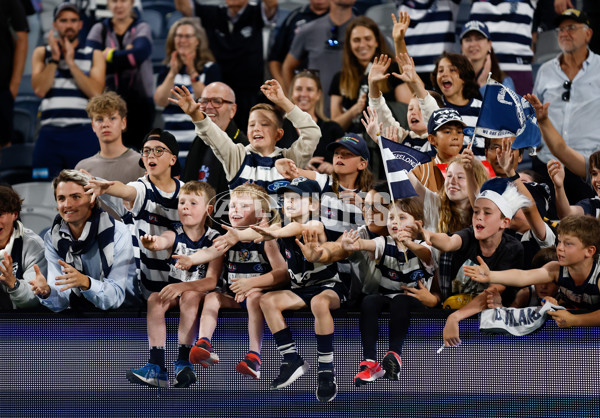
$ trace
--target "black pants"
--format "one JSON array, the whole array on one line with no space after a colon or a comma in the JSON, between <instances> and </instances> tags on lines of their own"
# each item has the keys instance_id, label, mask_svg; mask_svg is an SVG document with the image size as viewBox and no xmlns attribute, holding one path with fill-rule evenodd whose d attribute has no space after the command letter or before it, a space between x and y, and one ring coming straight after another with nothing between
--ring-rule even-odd
<instances>
[{"instance_id":1,"label":"black pants","mask_svg":"<svg viewBox=\"0 0 600 418\"><path fill-rule=\"evenodd\" d=\"M375 294L364 296L361 306L360 327L364 359L377 360L376 345L379 330L378 325L378 320L383 309L389 306L391 317L389 323L389 350L401 354L403 343L407 335L410 323L410 313L416 311L420 311L428 309L419 300L409 295L402 294L396 296L392 299L383 295Z\"/></svg>"}]
</instances>

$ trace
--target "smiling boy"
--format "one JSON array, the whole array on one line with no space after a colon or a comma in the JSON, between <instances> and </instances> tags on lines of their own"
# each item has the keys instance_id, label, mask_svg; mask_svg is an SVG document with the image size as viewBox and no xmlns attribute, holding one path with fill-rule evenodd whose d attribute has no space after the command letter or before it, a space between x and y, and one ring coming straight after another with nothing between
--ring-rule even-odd
<instances>
[{"instance_id":1,"label":"smiling boy","mask_svg":"<svg viewBox=\"0 0 600 418\"><path fill-rule=\"evenodd\" d=\"M171 91L175 98L168 98L171 102L179 105L183 111L189 115L196 126L196 134L210 146L219 160L223 163L230 190L242 184L249 182L256 183L267 190L269 194L276 194L278 188L288 183L275 167L275 160L282 158L290 158L300 167L306 166L314 151L321 136L320 129L309 114L302 111L287 98L278 82L274 80L269 80L260 88L266 97L285 112L285 117L289 119L299 132L299 137L289 149L276 148L276 143L283 135L283 119L279 111L269 104L258 104L252 108L249 117L247 134L250 144L246 146L234 143L200 108L200 104L195 102L192 94L185 88L176 87Z\"/></svg>"},{"instance_id":2,"label":"smiling boy","mask_svg":"<svg viewBox=\"0 0 600 418\"><path fill-rule=\"evenodd\" d=\"M552 261L537 269L531 270L520 270L492 271L482 259L478 258L480 266L465 267L465 274L477 282L521 286L533 284L556 283L559 287L559 292L555 301L551 298L545 298L553 303L560 304L568 308L583 309L591 312L575 315L565 310L552 312L548 312L555 320L558 326L562 328L574 326L600 326L600 283L598 279L600 272L598 260L598 248L600 248L600 221L593 216L566 216L558 226L558 240L557 251L558 261Z\"/></svg>"}]
</instances>

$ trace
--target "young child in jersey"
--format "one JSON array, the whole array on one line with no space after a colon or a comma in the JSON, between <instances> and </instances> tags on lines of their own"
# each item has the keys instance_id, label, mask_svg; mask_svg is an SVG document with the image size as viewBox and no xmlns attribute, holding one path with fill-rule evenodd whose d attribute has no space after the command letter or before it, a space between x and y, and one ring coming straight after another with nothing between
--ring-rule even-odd
<instances>
[{"instance_id":1,"label":"young child in jersey","mask_svg":"<svg viewBox=\"0 0 600 418\"><path fill-rule=\"evenodd\" d=\"M264 318L259 303L263 290L279 287L287 281L287 268L276 241L257 243L243 240L232 245L219 245L216 241L214 246L190 254L174 256L177 260L176 267L184 269L215 259L223 260L224 254L225 275L217 290L206 295L201 315L197 342L191 349L190 359L192 363L208 367L219 362L219 356L215 353L211 340L216 328L219 310L223 308L246 309L248 314L249 352L237 365L235 370L247 377L259 379L261 362L260 354L264 328ZM272 217L271 199L263 188L255 184L246 184L237 187L232 191L229 209L229 218L231 225L228 229L228 236L237 236L244 230L253 225L264 224L278 220L277 211ZM248 230L254 235L254 231Z\"/></svg>"},{"instance_id":2,"label":"young child in jersey","mask_svg":"<svg viewBox=\"0 0 600 418\"><path fill-rule=\"evenodd\" d=\"M309 366L298 354L294 340L282 314L283 310L297 310L309 306L315 318L315 330L318 354L318 385L316 396L319 401L328 402L335 398L337 391L333 361L333 342L334 322L330 311L339 308L346 297L346 290L337 273L336 263L327 265L309 262L303 257L299 244L303 234L310 230L318 236L318 241L324 243L327 239L323 225L318 219L320 186L316 181L301 177L293 179L290 184L279 189L278 193L283 194L283 212L290 222L280 228L276 224L268 228L253 226L253 230L260 233L264 239L280 239L288 266L288 270L291 280L291 289L273 291L262 296L260 304L279 351L283 358L279 376L271 383L270 388L275 390L289 386L307 371Z\"/></svg>"},{"instance_id":3,"label":"young child in jersey","mask_svg":"<svg viewBox=\"0 0 600 418\"><path fill-rule=\"evenodd\" d=\"M465 275L480 283L494 283L507 286L516 285L520 286L532 284L555 283L560 287L556 299L546 296L546 301L569 308L589 311L588 313L576 315L566 310L548 311L558 326L564 328L575 326L600 326L600 265L598 261L598 248L600 248L600 220L588 215L565 216L558 226L558 240L557 251L558 261L552 261L537 269L529 270L522 270L492 271L480 256L478 259L479 265L465 267Z\"/></svg>"},{"instance_id":4,"label":"young child in jersey","mask_svg":"<svg viewBox=\"0 0 600 418\"><path fill-rule=\"evenodd\" d=\"M368 167L370 153L364 139L359 134L347 134L347 135L327 145L327 150L333 153L333 165L334 171L331 176L309 170L299 169L290 159L281 159L275 164L285 178L292 179L301 176L317 181L321 189L321 221L324 225L328 241L335 241L341 237L344 231L357 228L364 225L360 204L362 198L368 191L372 182L373 176ZM350 292L348 302L353 303L357 300L361 292L360 278L355 277L350 261L343 259L337 263L340 277Z\"/></svg>"},{"instance_id":5,"label":"young child in jersey","mask_svg":"<svg viewBox=\"0 0 600 418\"><path fill-rule=\"evenodd\" d=\"M377 261L377 267L381 272L381 279L378 294L367 295L363 298L361 306L360 326L364 359L360 364L360 372L353 378L357 387L383 376L391 380L398 380L400 371L402 346L409 328L411 312L419 311L438 305L440 301L439 291L432 287L434 272L434 264L431 248L424 242L416 239L417 222L423 223L423 209L418 199L412 197L395 200L388 210L388 226L389 236L370 239L360 239L356 230L345 233L342 239L342 245L346 251L369 251ZM376 344L378 333L378 319L384 307L389 307L391 315L389 323L389 348L380 365L377 361Z\"/></svg>"},{"instance_id":6,"label":"young child in jersey","mask_svg":"<svg viewBox=\"0 0 600 418\"><path fill-rule=\"evenodd\" d=\"M212 148L216 156L223 164L230 190L244 183L253 182L265 188L269 194L274 194L280 185L287 183L275 168L275 161L280 158L289 158L303 168L311 158L321 136L320 129L309 114L302 111L289 100L276 80L269 80L260 88L266 97L281 109L299 132L299 137L289 149L281 149L276 146L277 141L283 136L283 119L280 110L268 104L258 104L251 109L249 116L247 134L250 144L246 146L234 143L217 125L200 110L200 106L184 85L183 88L175 87L171 92L176 98L168 98L171 102L180 106L183 111L189 115L196 126L196 133L204 142Z\"/></svg>"},{"instance_id":7,"label":"young child in jersey","mask_svg":"<svg viewBox=\"0 0 600 418\"><path fill-rule=\"evenodd\" d=\"M195 266L186 271L175 268L175 260L170 259L169 283L159 292L152 293L148 299L147 316L147 326L150 349L150 358L147 364L141 368L128 371L127 376L129 382L153 386L169 387L169 381L165 363L166 328L165 313L179 305L180 319L178 332L179 344L178 360L174 363L175 378L172 386L185 388L196 382L196 377L189 359L190 353L194 340L199 306L208 292L215 288L222 269L222 258L216 258L207 263ZM191 181L180 188L178 211L180 222L174 224L173 229L165 232L159 236L146 234L141 237L141 244L150 251L169 251L172 255L190 254L200 249L210 247L219 233L208 226L207 218L213 211L212 202L216 194L214 189L207 182Z\"/></svg>"},{"instance_id":8,"label":"young child in jersey","mask_svg":"<svg viewBox=\"0 0 600 418\"><path fill-rule=\"evenodd\" d=\"M136 181L125 184L119 181L91 180L86 189L95 198L103 194L120 198L129 212L123 216L123 221L130 226L133 236L134 254L139 265L139 282L133 290L127 289L136 295L141 294L145 300L154 292L159 292L167 285L170 270L168 261L171 255L168 250L153 251L139 247L140 238L145 235L160 235L171 227L172 222L178 221L178 196L182 182L175 178L180 172L180 165L178 159L179 146L174 136L168 132L160 129L154 129L143 139L140 163L146 170L147 174Z\"/></svg>"},{"instance_id":9,"label":"young child in jersey","mask_svg":"<svg viewBox=\"0 0 600 418\"><path fill-rule=\"evenodd\" d=\"M464 276L463 266L472 265L477 256L481 256L496 269L505 270L512 268L521 268L523 264L523 247L519 241L504 232L517 210L530 205L530 200L518 192L515 186L506 179L494 178L485 182L476 198L473 208L473 225L450 235L443 233L433 233L421 228L425 241L443 252L455 251L452 260L451 273L454 278L452 285L453 298L460 294L462 300L469 301L448 317L443 333L445 346L456 346L460 344L459 331L459 321L477 313L486 308L487 295L483 291L486 287ZM501 292L505 291L505 286L493 285Z\"/></svg>"}]
</instances>

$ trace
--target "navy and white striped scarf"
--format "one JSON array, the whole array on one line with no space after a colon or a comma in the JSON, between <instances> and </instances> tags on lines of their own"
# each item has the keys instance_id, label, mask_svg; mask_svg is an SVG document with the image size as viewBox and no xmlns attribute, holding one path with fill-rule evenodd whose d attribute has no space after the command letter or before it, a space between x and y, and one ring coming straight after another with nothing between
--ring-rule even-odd
<instances>
[{"instance_id":1,"label":"navy and white striped scarf","mask_svg":"<svg viewBox=\"0 0 600 418\"><path fill-rule=\"evenodd\" d=\"M80 273L88 275L82 262L81 255L87 253L97 240L102 267L102 276L98 279L102 280L108 276L111 270L114 258L114 243L115 221L110 215L100 208L94 208L90 217L87 221L85 225L82 233L78 240L74 240L72 236L64 230L60 230L63 225L68 228L66 224L58 214L53 223L51 230L52 245L57 251L60 257L68 264L77 269Z\"/></svg>"}]
</instances>

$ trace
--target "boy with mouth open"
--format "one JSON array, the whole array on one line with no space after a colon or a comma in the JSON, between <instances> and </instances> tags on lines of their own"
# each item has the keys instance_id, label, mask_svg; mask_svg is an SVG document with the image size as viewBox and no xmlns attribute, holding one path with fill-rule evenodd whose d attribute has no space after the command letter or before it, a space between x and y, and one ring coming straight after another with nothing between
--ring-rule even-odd
<instances>
[{"instance_id":1,"label":"boy with mouth open","mask_svg":"<svg viewBox=\"0 0 600 418\"><path fill-rule=\"evenodd\" d=\"M529 199L517 191L515 186L506 179L496 178L484 183L474 203L472 225L450 236L443 233L434 233L420 228L427 243L443 252L455 251L452 261L451 273L454 278L452 285L452 294L463 294L468 302L448 317L443 333L444 345L448 347L460 345L461 341L459 335L459 322L487 308L487 295L484 291L486 286L473 281L463 273L463 266L473 266L478 256L495 270L507 270L513 268L521 268L523 264L523 248L520 242L511 236L504 233L514 215L520 208L530 206ZM497 287L500 293L505 290L505 286L493 284L489 287Z\"/></svg>"}]
</instances>

